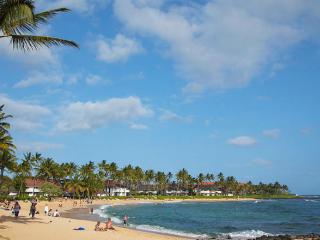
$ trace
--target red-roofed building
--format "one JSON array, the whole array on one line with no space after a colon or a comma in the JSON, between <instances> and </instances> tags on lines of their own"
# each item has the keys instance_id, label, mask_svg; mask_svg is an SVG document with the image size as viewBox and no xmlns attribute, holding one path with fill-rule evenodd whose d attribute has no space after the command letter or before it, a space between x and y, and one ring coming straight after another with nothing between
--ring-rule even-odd
<instances>
[{"instance_id":1,"label":"red-roofed building","mask_svg":"<svg viewBox=\"0 0 320 240\"><path fill-rule=\"evenodd\" d=\"M54 184L60 187L61 187L61 184L51 180L46 181L41 179L35 178L28 178L26 179L25 180L25 184L26 188L25 193L29 195L30 196L34 196L40 193L41 193L41 187L44 183L49 182Z\"/></svg>"}]
</instances>

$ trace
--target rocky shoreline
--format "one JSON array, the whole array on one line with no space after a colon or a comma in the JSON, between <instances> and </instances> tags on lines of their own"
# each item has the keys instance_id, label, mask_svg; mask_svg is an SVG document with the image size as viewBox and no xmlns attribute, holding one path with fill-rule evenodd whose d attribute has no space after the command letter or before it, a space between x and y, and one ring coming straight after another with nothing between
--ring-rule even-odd
<instances>
[{"instance_id":1,"label":"rocky shoreline","mask_svg":"<svg viewBox=\"0 0 320 240\"><path fill-rule=\"evenodd\" d=\"M274 236L264 235L260 237L254 238L249 238L246 240L320 240L320 234L310 233L311 234L295 235L278 235ZM228 237L213 237L208 239L222 240L231 239L229 240L235 239L235 240L240 238L233 238L230 236L226 236Z\"/></svg>"},{"instance_id":2,"label":"rocky shoreline","mask_svg":"<svg viewBox=\"0 0 320 240\"><path fill-rule=\"evenodd\" d=\"M301 235L286 235L268 236L263 236L253 239L249 239L252 240L320 240L320 234L316 234L312 233L311 234Z\"/></svg>"}]
</instances>

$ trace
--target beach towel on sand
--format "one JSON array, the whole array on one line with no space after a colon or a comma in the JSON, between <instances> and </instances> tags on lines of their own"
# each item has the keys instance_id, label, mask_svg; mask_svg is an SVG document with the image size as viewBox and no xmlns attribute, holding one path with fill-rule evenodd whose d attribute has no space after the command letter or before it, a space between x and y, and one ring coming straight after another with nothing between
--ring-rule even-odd
<instances>
[{"instance_id":1,"label":"beach towel on sand","mask_svg":"<svg viewBox=\"0 0 320 240\"><path fill-rule=\"evenodd\" d=\"M74 229L72 230L85 230L85 228L83 227L79 227Z\"/></svg>"}]
</instances>

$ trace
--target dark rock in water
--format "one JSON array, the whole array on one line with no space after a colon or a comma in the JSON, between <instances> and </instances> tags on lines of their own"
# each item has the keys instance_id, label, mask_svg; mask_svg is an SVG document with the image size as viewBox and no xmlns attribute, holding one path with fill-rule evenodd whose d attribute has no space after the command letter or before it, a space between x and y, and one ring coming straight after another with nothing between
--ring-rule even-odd
<instances>
[{"instance_id":1,"label":"dark rock in water","mask_svg":"<svg viewBox=\"0 0 320 240\"><path fill-rule=\"evenodd\" d=\"M256 240L320 240L320 234L310 233L311 234L299 235L284 235L272 236L268 236L264 235L255 239Z\"/></svg>"}]
</instances>

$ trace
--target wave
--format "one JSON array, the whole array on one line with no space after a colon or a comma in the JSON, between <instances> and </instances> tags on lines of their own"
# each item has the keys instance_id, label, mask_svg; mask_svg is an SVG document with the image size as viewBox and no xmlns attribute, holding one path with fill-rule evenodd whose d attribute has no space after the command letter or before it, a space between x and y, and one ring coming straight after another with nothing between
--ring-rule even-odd
<instances>
[{"instance_id":1,"label":"wave","mask_svg":"<svg viewBox=\"0 0 320 240\"><path fill-rule=\"evenodd\" d=\"M203 239L209 238L209 236L205 234L200 234L190 233L182 231L174 230L165 228L160 226L152 225L132 225L132 227L138 230L140 230L157 233L167 234L184 237L188 237L192 238Z\"/></svg>"},{"instance_id":2,"label":"wave","mask_svg":"<svg viewBox=\"0 0 320 240\"><path fill-rule=\"evenodd\" d=\"M133 228L139 230L157 233L164 234L176 235L177 236L195 238L201 239L205 239L209 237L208 235L204 234L197 234L181 231L169 229L160 226L152 225L139 225L129 224L130 228ZM111 215L110 211L108 208L112 207L112 205L104 205L99 208L95 210L93 212L103 218L108 218L110 217L113 222L117 224L122 224L122 220L116 217ZM131 217L132 219L136 217Z\"/></svg>"},{"instance_id":3,"label":"wave","mask_svg":"<svg viewBox=\"0 0 320 240\"><path fill-rule=\"evenodd\" d=\"M320 201L309 199L305 199L306 202L318 202Z\"/></svg>"},{"instance_id":4,"label":"wave","mask_svg":"<svg viewBox=\"0 0 320 240\"><path fill-rule=\"evenodd\" d=\"M246 231L242 231L227 233L221 235L225 236L229 236L233 239L250 239L260 237L264 235L271 236L273 236L273 234L267 233L263 231L259 230L244 230Z\"/></svg>"},{"instance_id":5,"label":"wave","mask_svg":"<svg viewBox=\"0 0 320 240\"><path fill-rule=\"evenodd\" d=\"M122 222L122 220L114 216L113 216L107 211L105 210L111 207L113 206L111 205L104 205L99 208L94 210L94 214L96 214L100 216L102 218L106 218L104 219L111 218L112 221L117 224L121 224Z\"/></svg>"}]
</instances>

